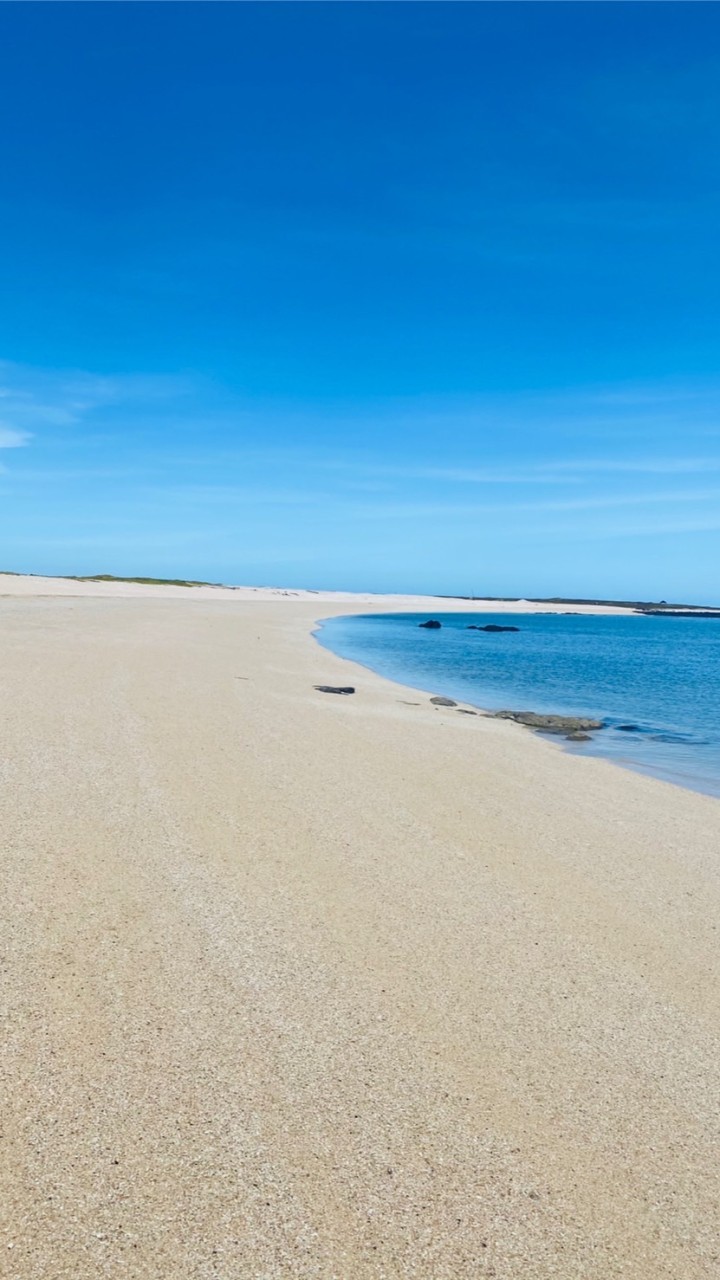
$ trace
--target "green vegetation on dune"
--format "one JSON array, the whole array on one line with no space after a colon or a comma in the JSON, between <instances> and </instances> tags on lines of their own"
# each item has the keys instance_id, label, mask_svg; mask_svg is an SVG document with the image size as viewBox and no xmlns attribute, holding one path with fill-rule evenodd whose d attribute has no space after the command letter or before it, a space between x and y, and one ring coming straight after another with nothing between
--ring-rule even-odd
<instances>
[{"instance_id":1,"label":"green vegetation on dune","mask_svg":"<svg viewBox=\"0 0 720 1280\"><path fill-rule=\"evenodd\" d=\"M122 582L152 585L169 585L186 587L207 586L213 586L217 587L223 585L200 580L167 579L150 577L124 577L111 574L81 575L41 575L8 570L0 570L0 576L34 577L53 577L70 581L87 582Z\"/></svg>"},{"instance_id":2,"label":"green vegetation on dune","mask_svg":"<svg viewBox=\"0 0 720 1280\"><path fill-rule=\"evenodd\" d=\"M167 579L148 577L123 577L110 574L85 575L69 575L72 580L82 582L123 582L150 585L169 585L186 587L205 586L218 586L219 584L198 580Z\"/></svg>"}]
</instances>

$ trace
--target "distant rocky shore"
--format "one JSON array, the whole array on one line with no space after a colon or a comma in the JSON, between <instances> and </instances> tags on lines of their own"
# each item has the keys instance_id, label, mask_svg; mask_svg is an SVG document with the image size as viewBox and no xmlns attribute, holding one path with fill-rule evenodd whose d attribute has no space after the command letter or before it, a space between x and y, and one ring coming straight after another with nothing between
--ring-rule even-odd
<instances>
[{"instance_id":1,"label":"distant rocky shore","mask_svg":"<svg viewBox=\"0 0 720 1280\"><path fill-rule=\"evenodd\" d=\"M693 605L685 603L669 603L665 601L634 601L588 598L574 598L552 597L548 598L526 597L469 596L439 596L438 599L458 599L473 602L484 602L504 604L523 603L547 605L589 606L621 609L653 616L697 617L720 618L720 606Z\"/></svg>"}]
</instances>

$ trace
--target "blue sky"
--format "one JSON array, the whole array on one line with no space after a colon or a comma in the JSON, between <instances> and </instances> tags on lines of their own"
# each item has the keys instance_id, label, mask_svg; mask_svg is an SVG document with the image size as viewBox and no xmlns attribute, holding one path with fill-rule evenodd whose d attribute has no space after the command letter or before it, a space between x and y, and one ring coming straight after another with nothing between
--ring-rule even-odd
<instances>
[{"instance_id":1,"label":"blue sky","mask_svg":"<svg viewBox=\"0 0 720 1280\"><path fill-rule=\"evenodd\" d=\"M704 4L79 4L1 5L0 272L0 556L2 567L43 573L111 572L348 589L720 599L720 237L720 9Z\"/></svg>"}]
</instances>

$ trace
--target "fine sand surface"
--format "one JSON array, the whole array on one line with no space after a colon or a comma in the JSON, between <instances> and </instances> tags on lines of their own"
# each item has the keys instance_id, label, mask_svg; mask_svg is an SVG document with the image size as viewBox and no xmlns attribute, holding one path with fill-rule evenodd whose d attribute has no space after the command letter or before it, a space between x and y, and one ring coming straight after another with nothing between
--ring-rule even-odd
<instances>
[{"instance_id":1,"label":"fine sand surface","mask_svg":"<svg viewBox=\"0 0 720 1280\"><path fill-rule=\"evenodd\" d=\"M310 637L313 618L361 607L317 597L152 598L8 598L0 600L0 802L2 806L0 1274L15 1280L176 1280L405 1280L611 1280L716 1280L720 1273L720 802L563 751L512 724L458 713L331 656ZM353 683L358 691L348 699L314 691L316 683Z\"/></svg>"}]
</instances>

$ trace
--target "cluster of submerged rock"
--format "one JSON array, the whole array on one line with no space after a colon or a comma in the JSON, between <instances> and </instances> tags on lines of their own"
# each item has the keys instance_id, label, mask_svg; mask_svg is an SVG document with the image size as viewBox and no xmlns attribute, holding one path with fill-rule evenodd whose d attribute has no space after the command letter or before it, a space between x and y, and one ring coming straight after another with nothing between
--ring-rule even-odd
<instances>
[{"instance_id":1,"label":"cluster of submerged rock","mask_svg":"<svg viewBox=\"0 0 720 1280\"><path fill-rule=\"evenodd\" d=\"M518 632L520 628L513 625L487 624L483 625L470 624L464 629L487 632ZM428 629L439 629L443 626L439 620L431 619L417 625L421 628Z\"/></svg>"},{"instance_id":2,"label":"cluster of submerged rock","mask_svg":"<svg viewBox=\"0 0 720 1280\"><path fill-rule=\"evenodd\" d=\"M590 731L602 729L606 726L604 721L591 718L538 713L527 711L502 710L495 712L485 713L490 718L511 720L538 732L562 736L571 741L590 741ZM476 711L457 707L455 700L439 695L430 697L430 703L437 707L455 708L463 714L477 715ZM355 693L355 687L349 686L314 685L317 691L330 694L351 695ZM634 729L636 726L619 726L625 729Z\"/></svg>"},{"instance_id":3,"label":"cluster of submerged rock","mask_svg":"<svg viewBox=\"0 0 720 1280\"><path fill-rule=\"evenodd\" d=\"M493 718L508 719L542 733L564 736L567 740L578 741L590 740L590 731L605 728L605 721L590 718L537 713L526 711L501 710L490 714Z\"/></svg>"},{"instance_id":4,"label":"cluster of submerged rock","mask_svg":"<svg viewBox=\"0 0 720 1280\"><path fill-rule=\"evenodd\" d=\"M605 727L606 722L586 717L565 716L522 711L502 710L489 714L490 718L508 719L541 733L562 736L571 741L591 741L591 732ZM490 624L469 624L465 629L488 632L517 632L521 629L513 625ZM419 624L420 628L439 629L442 625L438 619L430 619ZM435 697L430 701L438 706L453 707L457 705L450 699ZM620 726L625 729L635 726Z\"/></svg>"},{"instance_id":5,"label":"cluster of submerged rock","mask_svg":"<svg viewBox=\"0 0 720 1280\"><path fill-rule=\"evenodd\" d=\"M502 710L495 712L484 713L490 718L508 719L525 726L538 732L562 736L571 741L583 741L590 740L590 731L605 728L605 721L591 718L538 713L527 711ZM437 707L456 708L466 714L478 714L458 707L455 701L443 696L432 696L429 701Z\"/></svg>"}]
</instances>

